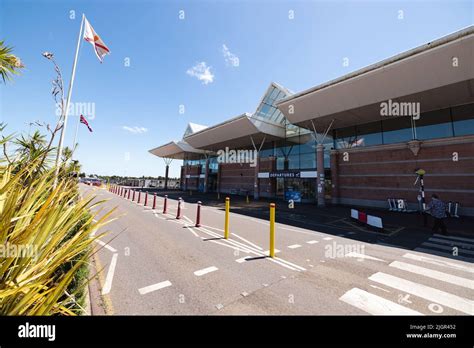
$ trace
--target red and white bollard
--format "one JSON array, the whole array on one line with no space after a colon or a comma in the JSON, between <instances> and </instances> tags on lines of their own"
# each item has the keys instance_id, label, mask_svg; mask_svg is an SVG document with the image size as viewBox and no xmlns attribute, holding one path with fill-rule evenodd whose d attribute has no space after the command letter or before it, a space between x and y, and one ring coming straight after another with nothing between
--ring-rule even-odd
<instances>
[{"instance_id":1,"label":"red and white bollard","mask_svg":"<svg viewBox=\"0 0 474 348\"><path fill-rule=\"evenodd\" d=\"M181 205L182 199L181 196L178 200L178 205L176 219L181 219Z\"/></svg>"},{"instance_id":2,"label":"red and white bollard","mask_svg":"<svg viewBox=\"0 0 474 348\"><path fill-rule=\"evenodd\" d=\"M146 207L147 206L148 196L148 192L145 192L145 197L144 206Z\"/></svg>"},{"instance_id":3,"label":"red and white bollard","mask_svg":"<svg viewBox=\"0 0 474 348\"><path fill-rule=\"evenodd\" d=\"M198 201L197 204L197 209L196 222L195 227L201 227L200 221L201 211L201 206L202 202L200 201Z\"/></svg>"},{"instance_id":4,"label":"red and white bollard","mask_svg":"<svg viewBox=\"0 0 474 348\"><path fill-rule=\"evenodd\" d=\"M153 198L153 205L152 209L155 210L156 206L156 193L154 193Z\"/></svg>"},{"instance_id":5,"label":"red and white bollard","mask_svg":"<svg viewBox=\"0 0 474 348\"><path fill-rule=\"evenodd\" d=\"M167 201L168 195L166 195L165 194L164 199L163 214L166 214L167 212Z\"/></svg>"},{"instance_id":6,"label":"red and white bollard","mask_svg":"<svg viewBox=\"0 0 474 348\"><path fill-rule=\"evenodd\" d=\"M134 202L135 198L135 190L133 190L132 202Z\"/></svg>"},{"instance_id":7,"label":"red and white bollard","mask_svg":"<svg viewBox=\"0 0 474 348\"><path fill-rule=\"evenodd\" d=\"M131 189L128 189L128 193L127 198L129 201L130 197L130 193Z\"/></svg>"},{"instance_id":8,"label":"red and white bollard","mask_svg":"<svg viewBox=\"0 0 474 348\"><path fill-rule=\"evenodd\" d=\"M141 191L139 191L138 195L138 199L137 203L140 204L141 196Z\"/></svg>"}]
</instances>

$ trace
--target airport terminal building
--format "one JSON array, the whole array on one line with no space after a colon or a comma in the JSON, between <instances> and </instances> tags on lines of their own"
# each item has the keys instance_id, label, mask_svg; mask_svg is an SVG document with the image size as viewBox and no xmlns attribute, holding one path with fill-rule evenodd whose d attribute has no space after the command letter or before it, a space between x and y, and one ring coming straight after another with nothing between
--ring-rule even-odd
<instances>
[{"instance_id":1,"label":"airport terminal building","mask_svg":"<svg viewBox=\"0 0 474 348\"><path fill-rule=\"evenodd\" d=\"M271 83L254 112L243 114L209 127L189 123L181 140L171 142L150 150L151 154L164 158L167 163L172 159L184 160L181 170L181 189L238 194L302 202L316 202L321 206L328 203L375 207L388 207L387 198L405 199L410 208L418 208L419 186L415 184L417 170L424 169L424 188L428 195L435 192L445 201L459 202L461 215L474 215L474 27L470 27L299 93L294 93L276 83Z\"/></svg>"}]
</instances>

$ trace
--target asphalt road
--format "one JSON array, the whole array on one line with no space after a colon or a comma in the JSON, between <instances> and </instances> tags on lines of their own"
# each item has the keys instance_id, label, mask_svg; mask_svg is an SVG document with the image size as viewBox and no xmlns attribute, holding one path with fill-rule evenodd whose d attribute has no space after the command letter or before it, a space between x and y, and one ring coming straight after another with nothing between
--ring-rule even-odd
<instances>
[{"instance_id":1,"label":"asphalt road","mask_svg":"<svg viewBox=\"0 0 474 348\"><path fill-rule=\"evenodd\" d=\"M372 314L445 315L474 315L474 268L472 262L451 259L417 251L357 241L357 230L348 226L346 230L339 228L331 234L276 223L276 259L268 258L269 238L269 221L232 213L230 215L230 239L223 240L224 212L214 207L202 207L201 228L195 228L196 204L184 203L182 219L176 220L177 200L168 200L168 214L162 214L163 198L157 196L157 209L152 211L152 195L148 199L148 207L143 206L144 197L142 193L141 205L104 190L81 185L82 196L95 195L97 200L108 199L101 208L105 211L118 207L115 216L122 216L95 234L108 233L97 242L96 266L101 270L100 285L92 289L101 293L91 295L92 302L103 301L107 303L105 314L241 314L360 315ZM434 242L449 248L455 247L474 257L474 240L465 238L452 239L433 235Z\"/></svg>"}]
</instances>

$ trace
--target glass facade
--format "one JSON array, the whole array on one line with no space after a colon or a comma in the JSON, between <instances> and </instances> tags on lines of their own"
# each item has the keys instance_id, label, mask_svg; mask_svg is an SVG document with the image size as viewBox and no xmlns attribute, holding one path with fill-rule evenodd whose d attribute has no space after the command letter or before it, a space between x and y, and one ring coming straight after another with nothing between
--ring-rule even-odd
<instances>
[{"instance_id":1,"label":"glass facade","mask_svg":"<svg viewBox=\"0 0 474 348\"><path fill-rule=\"evenodd\" d=\"M409 117L384 118L380 121L349 127L333 130L334 142L333 146L337 149L407 142L414 139L423 140L468 135L474 135L474 104L470 104L461 106L434 111L422 113L418 120L413 120Z\"/></svg>"},{"instance_id":2,"label":"glass facade","mask_svg":"<svg viewBox=\"0 0 474 348\"><path fill-rule=\"evenodd\" d=\"M277 108L274 103L279 100L288 96L288 94L282 90L272 85L267 92L262 100L262 101L253 116L266 119L275 123L284 125L286 120L283 115Z\"/></svg>"}]
</instances>

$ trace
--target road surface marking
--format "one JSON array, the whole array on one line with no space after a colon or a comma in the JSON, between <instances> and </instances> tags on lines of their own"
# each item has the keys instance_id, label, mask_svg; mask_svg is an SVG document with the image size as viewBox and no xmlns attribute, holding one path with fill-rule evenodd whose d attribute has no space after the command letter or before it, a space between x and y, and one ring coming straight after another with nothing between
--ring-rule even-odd
<instances>
[{"instance_id":1,"label":"road surface marking","mask_svg":"<svg viewBox=\"0 0 474 348\"><path fill-rule=\"evenodd\" d=\"M114 253L109 267L104 286L102 290L102 295L108 294L111 290L112 283L114 275L116 265L118 256L118 253Z\"/></svg>"},{"instance_id":2,"label":"road surface marking","mask_svg":"<svg viewBox=\"0 0 474 348\"><path fill-rule=\"evenodd\" d=\"M390 291L385 289L371 284L370 286L377 289L381 290L385 292L390 293Z\"/></svg>"},{"instance_id":3,"label":"road surface marking","mask_svg":"<svg viewBox=\"0 0 474 348\"><path fill-rule=\"evenodd\" d=\"M474 273L474 268L470 266L466 266L442 260L435 259L423 256L421 256L409 253L405 253L403 257L414 260L428 263L436 265L441 266L447 267L467 272Z\"/></svg>"},{"instance_id":4,"label":"road surface marking","mask_svg":"<svg viewBox=\"0 0 474 348\"><path fill-rule=\"evenodd\" d=\"M193 273L197 276L201 276L211 272L219 270L218 269L218 268L214 266L213 266L200 270L196 271Z\"/></svg>"},{"instance_id":5,"label":"road surface marking","mask_svg":"<svg viewBox=\"0 0 474 348\"><path fill-rule=\"evenodd\" d=\"M452 253L439 251L438 250L423 248L417 247L419 248L415 248L415 251L431 254L439 256L446 257L461 261L468 262L474 262L474 258L472 258L456 255L458 256L454 256Z\"/></svg>"},{"instance_id":6,"label":"road surface marking","mask_svg":"<svg viewBox=\"0 0 474 348\"><path fill-rule=\"evenodd\" d=\"M112 247L108 244L100 240L96 239L95 241L99 244L104 247L108 250L115 253L118 251L116 249Z\"/></svg>"},{"instance_id":7,"label":"road surface marking","mask_svg":"<svg viewBox=\"0 0 474 348\"><path fill-rule=\"evenodd\" d=\"M220 310L225 307L221 304L217 304L215 307L219 310Z\"/></svg>"},{"instance_id":8,"label":"road surface marking","mask_svg":"<svg viewBox=\"0 0 474 348\"><path fill-rule=\"evenodd\" d=\"M167 280L156 284L144 287L138 290L141 295L144 295L151 292L167 287L171 286L172 284L171 282Z\"/></svg>"},{"instance_id":9,"label":"road surface marking","mask_svg":"<svg viewBox=\"0 0 474 348\"><path fill-rule=\"evenodd\" d=\"M378 296L357 288L353 288L339 298L342 301L373 315L423 315L423 314Z\"/></svg>"},{"instance_id":10,"label":"road surface marking","mask_svg":"<svg viewBox=\"0 0 474 348\"><path fill-rule=\"evenodd\" d=\"M298 244L295 244L293 245L288 246L288 248L293 249L299 248L302 246Z\"/></svg>"},{"instance_id":11,"label":"road surface marking","mask_svg":"<svg viewBox=\"0 0 474 348\"><path fill-rule=\"evenodd\" d=\"M474 251L470 250L468 250L455 246L447 246L433 243L427 242L426 242L421 245L423 246L434 247L440 249L446 250L453 251L453 248L456 247L458 248L458 251L464 253L474 255Z\"/></svg>"},{"instance_id":12,"label":"road surface marking","mask_svg":"<svg viewBox=\"0 0 474 348\"><path fill-rule=\"evenodd\" d=\"M157 213L154 213L154 216L157 218L164 220L165 220L167 219L161 216Z\"/></svg>"},{"instance_id":13,"label":"road surface marking","mask_svg":"<svg viewBox=\"0 0 474 348\"><path fill-rule=\"evenodd\" d=\"M469 243L462 242L445 239L435 238L431 237L433 238L429 238L429 242L430 241L447 244L453 246L455 246L469 249L474 248L474 245Z\"/></svg>"},{"instance_id":14,"label":"road surface marking","mask_svg":"<svg viewBox=\"0 0 474 348\"><path fill-rule=\"evenodd\" d=\"M254 248L237 241L230 239L222 240L228 243L237 247L248 249L252 253L258 256L268 256L268 252L263 252ZM306 270L304 268L291 263L288 261L282 259L270 258L265 258L270 261L278 264L291 270L298 271L302 271ZM217 238L221 238L223 237L215 233L204 228L201 228L201 231L210 235Z\"/></svg>"},{"instance_id":15,"label":"road surface marking","mask_svg":"<svg viewBox=\"0 0 474 348\"><path fill-rule=\"evenodd\" d=\"M238 235L234 233L232 233L232 235L238 238L251 245L255 248L259 250L263 250L264 249L259 246Z\"/></svg>"},{"instance_id":16,"label":"road surface marking","mask_svg":"<svg viewBox=\"0 0 474 348\"><path fill-rule=\"evenodd\" d=\"M331 240L334 238L330 237L327 237L323 238L323 240Z\"/></svg>"},{"instance_id":17,"label":"road surface marking","mask_svg":"<svg viewBox=\"0 0 474 348\"><path fill-rule=\"evenodd\" d=\"M371 256L370 255L362 254L354 252L349 252L351 253L345 254L345 257L350 257L364 259L372 260L376 261L387 262L387 261Z\"/></svg>"},{"instance_id":18,"label":"road surface marking","mask_svg":"<svg viewBox=\"0 0 474 348\"><path fill-rule=\"evenodd\" d=\"M402 270L421 275L431 278L439 280L452 284L471 289L474 289L474 280L471 280L453 275L441 272L410 264L398 261L394 261L388 266Z\"/></svg>"},{"instance_id":19,"label":"road surface marking","mask_svg":"<svg viewBox=\"0 0 474 348\"><path fill-rule=\"evenodd\" d=\"M277 259L275 261L277 260L285 263L302 271L306 271L306 269L305 268L292 263L286 260L284 260L276 257L273 259Z\"/></svg>"},{"instance_id":20,"label":"road surface marking","mask_svg":"<svg viewBox=\"0 0 474 348\"><path fill-rule=\"evenodd\" d=\"M196 237L200 237L199 236L194 230L194 229L189 226L185 226L188 230L192 232Z\"/></svg>"},{"instance_id":21,"label":"road surface marking","mask_svg":"<svg viewBox=\"0 0 474 348\"><path fill-rule=\"evenodd\" d=\"M246 260L252 258L249 256L248 256L234 260L238 263L242 263L246 261Z\"/></svg>"},{"instance_id":22,"label":"road surface marking","mask_svg":"<svg viewBox=\"0 0 474 348\"><path fill-rule=\"evenodd\" d=\"M450 236L446 236L438 234L437 234L432 235L436 237L445 238L451 240L456 240L463 241L471 243L474 243L474 239L458 237Z\"/></svg>"},{"instance_id":23,"label":"road surface marking","mask_svg":"<svg viewBox=\"0 0 474 348\"><path fill-rule=\"evenodd\" d=\"M269 254L269 250L266 250L261 253L265 254ZM280 252L280 250L278 249L274 249L275 254Z\"/></svg>"},{"instance_id":24,"label":"road surface marking","mask_svg":"<svg viewBox=\"0 0 474 348\"><path fill-rule=\"evenodd\" d=\"M187 220L189 223L194 224L194 223L191 219L186 216L183 215L183 218Z\"/></svg>"},{"instance_id":25,"label":"road surface marking","mask_svg":"<svg viewBox=\"0 0 474 348\"><path fill-rule=\"evenodd\" d=\"M250 253L250 251L246 249L237 247L232 245L227 244L214 240L210 240L208 241L217 244L234 249L234 250L238 250L239 252Z\"/></svg>"},{"instance_id":26,"label":"road surface marking","mask_svg":"<svg viewBox=\"0 0 474 348\"><path fill-rule=\"evenodd\" d=\"M420 297L432 302L452 308L467 314L474 315L474 301L463 298L440 290L423 285L400 278L380 272L378 272L369 277L369 280L371 280L413 295Z\"/></svg>"},{"instance_id":27,"label":"road surface marking","mask_svg":"<svg viewBox=\"0 0 474 348\"><path fill-rule=\"evenodd\" d=\"M310 241L305 242L308 244L314 244L319 243L319 242L315 240L312 240Z\"/></svg>"}]
</instances>

